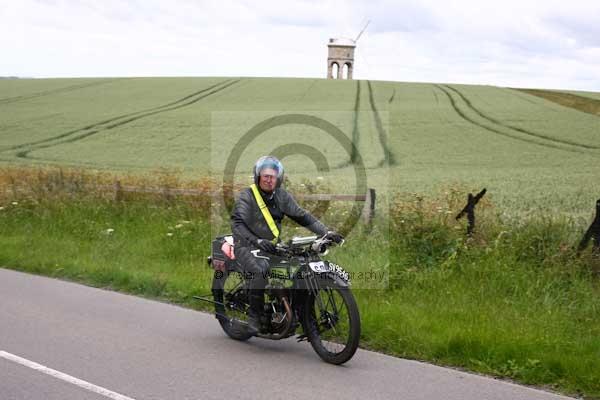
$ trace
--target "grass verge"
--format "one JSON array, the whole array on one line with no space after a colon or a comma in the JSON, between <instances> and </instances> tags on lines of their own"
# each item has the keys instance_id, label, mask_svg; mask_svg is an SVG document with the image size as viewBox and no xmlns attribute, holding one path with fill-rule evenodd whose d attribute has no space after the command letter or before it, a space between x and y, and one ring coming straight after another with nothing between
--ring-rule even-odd
<instances>
[{"instance_id":1,"label":"grass verge","mask_svg":"<svg viewBox=\"0 0 600 400\"><path fill-rule=\"evenodd\" d=\"M482 202L477 234L468 240L464 236L464 226L452 219L458 195L444 199L430 200L417 196L398 196L385 216L390 231L361 232L350 239L345 248L337 249L331 257L352 272L357 268L355 260L376 260L370 268L378 268L385 262L389 286L385 289L355 289L363 326L362 346L399 356L467 369L588 398L600 398L600 291L598 278L600 263L590 252L576 257L572 246L584 229L568 218L531 218L526 221L501 221L489 203ZM164 300L199 309L208 307L193 300L192 296L209 293L212 274L205 262L211 238L210 220L205 205L182 200L139 197L116 201L96 195L68 194L55 191L42 196L4 197L0 206L0 264L11 268ZM389 254L380 255L376 243L389 243Z\"/></svg>"}]
</instances>

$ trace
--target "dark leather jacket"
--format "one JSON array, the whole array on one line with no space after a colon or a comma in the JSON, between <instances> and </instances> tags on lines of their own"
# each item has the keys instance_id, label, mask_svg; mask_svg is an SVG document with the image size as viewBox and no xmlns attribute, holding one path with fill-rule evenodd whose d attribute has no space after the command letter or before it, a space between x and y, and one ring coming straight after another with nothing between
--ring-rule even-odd
<instances>
[{"instance_id":1,"label":"dark leather jacket","mask_svg":"<svg viewBox=\"0 0 600 400\"><path fill-rule=\"evenodd\" d=\"M240 194L235 204L231 217L232 231L235 245L250 247L255 247L258 238L272 240L274 237L255 199L251 188L246 188ZM291 194L281 188L277 188L272 194L267 194L259 190L281 234L281 222L284 216L287 216L299 224L320 236L326 235L328 228L307 211L300 207Z\"/></svg>"}]
</instances>

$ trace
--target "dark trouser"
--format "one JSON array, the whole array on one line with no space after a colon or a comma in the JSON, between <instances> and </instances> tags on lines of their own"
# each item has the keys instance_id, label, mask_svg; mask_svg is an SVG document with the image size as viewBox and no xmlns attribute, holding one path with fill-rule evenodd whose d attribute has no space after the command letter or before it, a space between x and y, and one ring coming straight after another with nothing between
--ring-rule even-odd
<instances>
[{"instance_id":1,"label":"dark trouser","mask_svg":"<svg viewBox=\"0 0 600 400\"><path fill-rule=\"evenodd\" d=\"M267 283L268 277L269 260L255 257L250 251L255 249L240 246L236 246L235 251L236 258L243 267L244 271L244 275L249 284L250 292L250 313L256 316L262 313L264 305L264 290ZM260 252L257 254L264 256L264 253Z\"/></svg>"}]
</instances>

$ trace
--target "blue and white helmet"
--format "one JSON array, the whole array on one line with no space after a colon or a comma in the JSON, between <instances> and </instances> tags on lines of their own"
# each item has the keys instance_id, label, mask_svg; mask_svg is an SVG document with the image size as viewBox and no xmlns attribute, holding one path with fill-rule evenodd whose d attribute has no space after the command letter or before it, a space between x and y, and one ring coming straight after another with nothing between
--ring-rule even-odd
<instances>
[{"instance_id":1,"label":"blue and white helmet","mask_svg":"<svg viewBox=\"0 0 600 400\"><path fill-rule=\"evenodd\" d=\"M254 178L254 182L258 187L260 173L263 169L268 168L275 170L277 173L277 177L276 188L279 188L284 178L284 169L282 164L276 157L268 155L270 156L264 156L259 158L256 162L253 169Z\"/></svg>"}]
</instances>

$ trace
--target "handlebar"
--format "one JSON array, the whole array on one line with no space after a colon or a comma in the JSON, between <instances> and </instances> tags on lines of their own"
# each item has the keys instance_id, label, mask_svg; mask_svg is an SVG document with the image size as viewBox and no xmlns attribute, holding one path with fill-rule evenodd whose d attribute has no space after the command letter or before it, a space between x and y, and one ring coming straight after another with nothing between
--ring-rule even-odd
<instances>
[{"instance_id":1,"label":"handlebar","mask_svg":"<svg viewBox=\"0 0 600 400\"><path fill-rule=\"evenodd\" d=\"M289 257L287 256L299 255L306 252L313 253L320 255L325 255L330 247L337 244L332 240L327 238L327 234L319 238L312 237L300 238L295 238L299 243L293 244L294 240L289 240L288 243L278 243L277 248L280 253L279 255ZM341 246L346 242L342 239L343 240L338 244Z\"/></svg>"}]
</instances>

